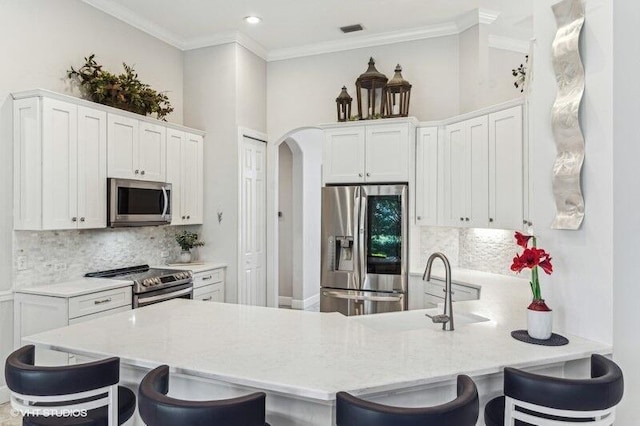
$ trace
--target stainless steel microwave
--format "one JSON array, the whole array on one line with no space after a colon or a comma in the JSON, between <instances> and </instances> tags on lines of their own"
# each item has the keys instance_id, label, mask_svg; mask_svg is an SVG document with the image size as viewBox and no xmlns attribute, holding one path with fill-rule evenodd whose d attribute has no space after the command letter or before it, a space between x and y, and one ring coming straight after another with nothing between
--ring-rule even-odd
<instances>
[{"instance_id":1,"label":"stainless steel microwave","mask_svg":"<svg viewBox=\"0 0 640 426\"><path fill-rule=\"evenodd\" d=\"M133 180L126 179L108 178L108 227L115 227L153 226L171 224L171 195L172 185L168 183Z\"/></svg>"}]
</instances>

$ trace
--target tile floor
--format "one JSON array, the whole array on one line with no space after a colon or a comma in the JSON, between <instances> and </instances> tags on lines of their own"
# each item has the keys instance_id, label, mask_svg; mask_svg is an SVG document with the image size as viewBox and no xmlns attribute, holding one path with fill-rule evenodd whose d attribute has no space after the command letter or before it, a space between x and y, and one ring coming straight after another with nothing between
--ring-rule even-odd
<instances>
[{"instance_id":1,"label":"tile floor","mask_svg":"<svg viewBox=\"0 0 640 426\"><path fill-rule=\"evenodd\" d=\"M10 405L8 403L0 405L0 426L18 426L22 425L22 418L19 416L12 415L12 410Z\"/></svg>"}]
</instances>

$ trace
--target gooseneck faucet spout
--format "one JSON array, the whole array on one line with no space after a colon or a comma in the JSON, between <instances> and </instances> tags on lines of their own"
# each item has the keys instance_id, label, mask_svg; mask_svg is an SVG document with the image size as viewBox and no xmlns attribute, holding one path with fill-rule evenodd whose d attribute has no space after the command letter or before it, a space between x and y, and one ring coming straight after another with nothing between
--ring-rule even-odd
<instances>
[{"instance_id":1,"label":"gooseneck faucet spout","mask_svg":"<svg viewBox=\"0 0 640 426\"><path fill-rule=\"evenodd\" d=\"M435 259L441 259L445 267L445 290L444 315L435 315L433 316L426 314L435 323L442 323L443 330L448 331L453 331L454 328L452 297L451 271L450 264L448 258L443 253L437 252L429 256L423 276L423 281L430 281L431 275L432 265Z\"/></svg>"}]
</instances>

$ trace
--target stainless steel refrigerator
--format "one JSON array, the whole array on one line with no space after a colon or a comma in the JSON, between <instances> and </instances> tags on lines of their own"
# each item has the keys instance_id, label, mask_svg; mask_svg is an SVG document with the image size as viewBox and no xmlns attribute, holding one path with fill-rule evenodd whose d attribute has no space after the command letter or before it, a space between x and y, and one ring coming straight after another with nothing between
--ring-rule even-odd
<instances>
[{"instance_id":1,"label":"stainless steel refrigerator","mask_svg":"<svg viewBox=\"0 0 640 426\"><path fill-rule=\"evenodd\" d=\"M408 185L364 185L360 186L334 186L322 188L322 218L321 233L322 243L320 307L321 312L339 312L345 315L358 315L407 310L408 271Z\"/></svg>"}]
</instances>

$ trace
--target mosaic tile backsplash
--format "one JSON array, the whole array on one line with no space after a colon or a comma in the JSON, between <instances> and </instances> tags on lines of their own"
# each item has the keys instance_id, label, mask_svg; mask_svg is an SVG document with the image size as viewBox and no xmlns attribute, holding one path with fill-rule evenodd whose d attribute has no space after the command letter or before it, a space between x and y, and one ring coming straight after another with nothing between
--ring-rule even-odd
<instances>
[{"instance_id":1,"label":"mosaic tile backsplash","mask_svg":"<svg viewBox=\"0 0 640 426\"><path fill-rule=\"evenodd\" d=\"M179 229L174 227L142 227L138 228L130 228L71 231L14 231L14 284L16 288L28 286L48 284L76 279L88 272L144 264L158 265L177 260L180 250L174 238Z\"/></svg>"},{"instance_id":2,"label":"mosaic tile backsplash","mask_svg":"<svg viewBox=\"0 0 640 426\"><path fill-rule=\"evenodd\" d=\"M420 233L420 264L425 265L430 254L436 251L443 252L449 258L451 265L461 268L511 276L516 275L509 269L513 258L518 251L513 236L513 231L482 229L465 229L438 227L422 227ZM526 273L522 272L522 277L526 277Z\"/></svg>"}]
</instances>

